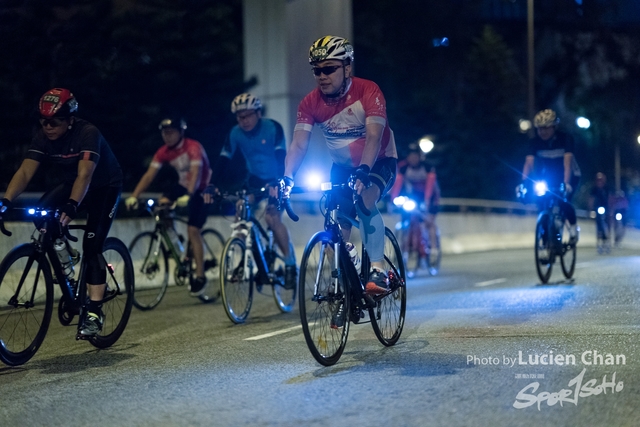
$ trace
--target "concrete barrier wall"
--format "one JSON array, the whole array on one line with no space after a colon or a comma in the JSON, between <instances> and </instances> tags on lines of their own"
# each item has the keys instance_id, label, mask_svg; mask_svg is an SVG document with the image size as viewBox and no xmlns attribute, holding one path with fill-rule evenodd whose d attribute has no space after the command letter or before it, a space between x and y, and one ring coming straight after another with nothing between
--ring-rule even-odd
<instances>
[{"instance_id":1,"label":"concrete barrier wall","mask_svg":"<svg viewBox=\"0 0 640 427\"><path fill-rule=\"evenodd\" d=\"M466 252L521 248L533 248L536 215L517 215L482 213L440 213L437 220L441 233L441 243L444 254L457 254ZM300 214L300 221L296 223L285 217L284 221L289 227L299 260L309 238L323 227L323 219L319 214ZM115 220L110 235L119 237L128 245L135 236L142 231L153 230L153 220L149 218ZM13 234L12 238L0 234L0 259L11 249L19 243L29 242L34 230L33 224L28 222L9 222L5 224ZM579 247L595 247L595 224L593 220L582 219L578 221L581 229ZM226 239L230 234L232 217L209 217L205 226L217 229ZM628 228L623 243L627 247L640 248L640 230ZM384 215L384 222L392 230L400 219L399 215ZM186 236L186 226L178 222L177 229ZM360 241L358 232L354 232L352 240L355 244Z\"/></svg>"}]
</instances>

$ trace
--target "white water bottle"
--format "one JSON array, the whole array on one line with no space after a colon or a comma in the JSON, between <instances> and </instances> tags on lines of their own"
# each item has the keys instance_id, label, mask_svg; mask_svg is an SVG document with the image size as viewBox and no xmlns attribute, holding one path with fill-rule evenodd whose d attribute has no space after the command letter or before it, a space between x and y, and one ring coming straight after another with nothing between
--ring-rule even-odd
<instances>
[{"instance_id":1,"label":"white water bottle","mask_svg":"<svg viewBox=\"0 0 640 427\"><path fill-rule=\"evenodd\" d=\"M74 263L72 258L67 248L66 242L62 238L57 238L54 243L54 248L59 259L64 273L66 277L70 279L74 277L75 273L73 267Z\"/></svg>"},{"instance_id":2,"label":"white water bottle","mask_svg":"<svg viewBox=\"0 0 640 427\"><path fill-rule=\"evenodd\" d=\"M345 247L347 250L349 255L352 262L356 268L357 272L360 273L361 267L361 260L357 250L354 244L350 242L345 242Z\"/></svg>"}]
</instances>

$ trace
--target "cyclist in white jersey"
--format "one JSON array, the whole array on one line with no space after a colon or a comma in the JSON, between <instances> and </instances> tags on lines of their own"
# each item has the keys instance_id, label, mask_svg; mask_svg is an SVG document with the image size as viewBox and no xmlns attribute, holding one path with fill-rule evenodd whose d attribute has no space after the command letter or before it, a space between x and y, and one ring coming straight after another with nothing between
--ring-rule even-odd
<instances>
[{"instance_id":1,"label":"cyclist in white jersey","mask_svg":"<svg viewBox=\"0 0 640 427\"><path fill-rule=\"evenodd\" d=\"M380 88L372 81L354 77L352 68L353 48L349 41L342 37L326 36L315 41L309 51L309 61L318 86L302 100L298 108L292 143L287 153L283 180L285 184L285 197L288 197L294 184L293 178L307 153L313 126L317 125L322 129L333 163L331 174L332 182L346 182L352 174L356 179L355 190L361 197L370 214L366 215L358 209L361 234L372 264L372 268L364 292L373 295L384 293L388 288L388 278L383 270L385 229L382 217L376 206L377 201L389 191L395 180L397 154L394 138L386 117L386 103ZM342 226L344 239L349 240L351 224L346 222ZM353 206L353 203L341 203L341 206ZM349 189L344 196L352 198Z\"/></svg>"}]
</instances>

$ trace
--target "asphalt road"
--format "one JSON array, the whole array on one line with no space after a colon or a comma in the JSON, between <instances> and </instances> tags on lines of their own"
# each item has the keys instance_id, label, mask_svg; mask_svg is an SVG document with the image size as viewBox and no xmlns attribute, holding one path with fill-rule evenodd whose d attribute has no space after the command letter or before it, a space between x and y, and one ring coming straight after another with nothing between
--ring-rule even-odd
<instances>
[{"instance_id":1,"label":"asphalt road","mask_svg":"<svg viewBox=\"0 0 640 427\"><path fill-rule=\"evenodd\" d=\"M552 276L552 284L540 285L534 269L532 249L446 256L439 277L422 274L408 282L408 304L405 329L397 346L386 348L379 344L369 324L352 326L345 354L334 367L321 367L311 356L304 341L297 312L280 315L270 295L256 295L247 325L231 325L220 303L206 305L188 296L187 289L173 287L156 309L147 313L134 310L127 330L113 348L98 351L86 342L75 342L73 327L63 327L54 319L43 346L31 361L19 368L0 367L0 426L374 426L603 426L640 426L640 347L640 253L624 249L602 257L591 248L580 248L574 282L561 281L559 265Z\"/></svg>"}]
</instances>

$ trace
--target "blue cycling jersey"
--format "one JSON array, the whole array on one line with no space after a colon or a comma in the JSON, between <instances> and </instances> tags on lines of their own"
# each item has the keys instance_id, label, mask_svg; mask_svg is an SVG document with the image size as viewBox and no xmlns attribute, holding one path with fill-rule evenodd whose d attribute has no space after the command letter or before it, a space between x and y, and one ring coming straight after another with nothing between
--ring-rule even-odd
<instances>
[{"instance_id":1,"label":"blue cycling jersey","mask_svg":"<svg viewBox=\"0 0 640 427\"><path fill-rule=\"evenodd\" d=\"M231 158L238 148L246 159L247 168L250 174L264 180L270 180L280 177L284 172L283 156L276 156L276 151L281 150L286 153L286 143L282 126L276 121L269 119L261 118L256 126L252 131L248 132L243 131L238 125L234 126L230 132L229 136L222 149L220 156Z\"/></svg>"}]
</instances>

